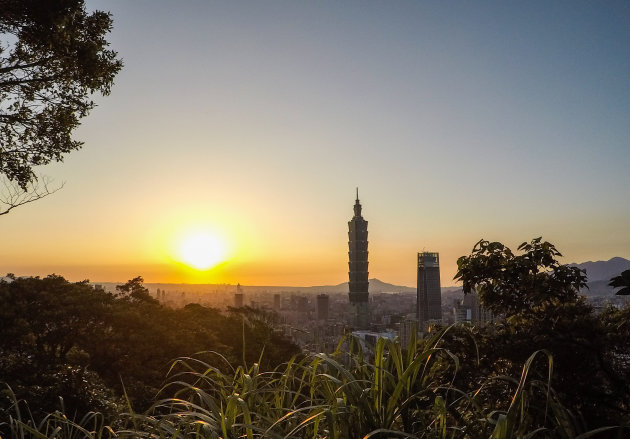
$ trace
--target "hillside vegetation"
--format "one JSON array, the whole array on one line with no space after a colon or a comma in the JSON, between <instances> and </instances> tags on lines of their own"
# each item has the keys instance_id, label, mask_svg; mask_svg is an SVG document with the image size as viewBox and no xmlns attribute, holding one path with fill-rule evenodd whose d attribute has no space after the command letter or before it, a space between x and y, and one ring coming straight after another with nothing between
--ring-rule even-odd
<instances>
[{"instance_id":1,"label":"hillside vegetation","mask_svg":"<svg viewBox=\"0 0 630 439\"><path fill-rule=\"evenodd\" d=\"M495 323L480 327L457 325L446 328L434 327L422 339L412 337L408 345L382 339L367 353L350 336L343 339L333 353L300 352L292 343L273 330L274 316L253 309L236 309L226 314L194 304L178 310L164 308L149 296L139 277L120 287L117 295L94 289L85 283L70 283L60 277L11 279L0 283L0 372L5 381L0 416L1 437L79 437L320 438L588 438L624 438L630 436L630 308L608 308L597 316L579 293L586 279L582 270L557 263L558 250L537 238L520 246L518 254L499 243L480 241L469 256L460 258L458 275L465 292L475 290L486 307L501 317Z\"/></svg>"}]
</instances>

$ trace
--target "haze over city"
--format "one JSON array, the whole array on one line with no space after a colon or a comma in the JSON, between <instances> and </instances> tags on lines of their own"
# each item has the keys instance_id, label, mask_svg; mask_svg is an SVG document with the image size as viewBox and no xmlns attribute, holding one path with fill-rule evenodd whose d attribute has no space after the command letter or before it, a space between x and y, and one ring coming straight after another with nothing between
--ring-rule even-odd
<instances>
[{"instance_id":1,"label":"haze over city","mask_svg":"<svg viewBox=\"0 0 630 439\"><path fill-rule=\"evenodd\" d=\"M400 285L416 285L416 253L423 250L440 252L442 286L453 285L457 257L468 254L479 238L501 241L512 247L539 236L557 245L567 263L630 256L630 145L630 4L626 2L469 2L251 2L87 1L87 10L109 10L116 21L108 40L125 62L110 96L94 98L98 104L74 135L86 145L60 162L37 170L66 185L57 193L1 217L3 228L0 267L17 275L45 275L55 272L71 280L124 281L141 274L147 282L233 283L256 285L304 285L337 284L348 280L347 228L357 187L369 229L369 276ZM192 242L206 243L201 257Z\"/></svg>"}]
</instances>

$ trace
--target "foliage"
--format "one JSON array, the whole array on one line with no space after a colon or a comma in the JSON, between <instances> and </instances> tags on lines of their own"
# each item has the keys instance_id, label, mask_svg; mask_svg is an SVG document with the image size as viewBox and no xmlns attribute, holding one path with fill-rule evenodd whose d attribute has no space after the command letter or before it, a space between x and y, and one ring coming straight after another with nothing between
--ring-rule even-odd
<instances>
[{"instance_id":1,"label":"foliage","mask_svg":"<svg viewBox=\"0 0 630 439\"><path fill-rule=\"evenodd\" d=\"M551 438L626 437L630 423L630 306L620 310L610 307L597 316L576 290L583 281L582 272L564 269L556 260L556 247L537 239L520 247L524 254L517 256L500 244L480 241L469 258L460 258L460 277L471 290L486 288L485 304L509 316L485 327L455 326L432 331L423 339L412 339L406 348L382 338L370 354L352 339L346 339L332 355L302 353L273 328L275 315L251 308L233 308L224 313L192 303L179 310L163 307L148 294L140 276L117 288L116 295L94 289L85 282L71 283L55 275L43 279L14 277L0 283L0 374L10 386L0 402L7 424L0 426L0 436L9 431L15 437L50 437L67 433L67 437L222 437L345 438L349 437L468 438ZM170 358L181 357L170 369L170 383L162 387ZM121 415L123 394L127 399L127 414ZM104 416L90 415L86 410L100 410ZM17 400L29 399L28 408ZM528 306L516 306L521 298ZM54 396L63 396L63 406Z\"/></svg>"},{"instance_id":2,"label":"foliage","mask_svg":"<svg viewBox=\"0 0 630 439\"><path fill-rule=\"evenodd\" d=\"M282 366L267 372L258 362L248 367L239 366L226 372L227 360L219 354L210 352L178 359L171 367L171 382L161 389L162 397L144 414L128 412L124 426L113 430L106 427L93 416L73 423L57 411L38 424L17 418L10 422L11 432L24 433L21 437L51 437L59 429L81 438L110 437L128 438L135 437L169 438L182 437L207 438L338 438L469 438L488 437L498 439L521 438L582 438L624 433L619 427L606 427L596 431L584 432L574 427L572 415L557 400L549 384L553 362L550 353L536 352L527 359L518 378L504 376L488 377L474 391L462 390L452 384L461 367L457 357L441 346L451 328L432 333L428 339L413 342L404 350L399 343L383 339L378 340L373 355L366 355L352 339L340 345L340 350L331 355L311 354L294 358ZM497 388L504 390L500 408L486 404L485 395ZM546 380L539 380L532 376L540 358Z\"/></svg>"},{"instance_id":3,"label":"foliage","mask_svg":"<svg viewBox=\"0 0 630 439\"><path fill-rule=\"evenodd\" d=\"M630 295L630 270L624 270L619 276L613 277L610 281L609 286L616 288L622 288L616 292L616 295Z\"/></svg>"},{"instance_id":4,"label":"foliage","mask_svg":"<svg viewBox=\"0 0 630 439\"><path fill-rule=\"evenodd\" d=\"M261 322L251 324L238 316L222 314L218 311L195 304L176 310L162 306L150 296L138 277L119 287L116 295L92 287L86 282L71 283L59 276L52 275L45 278L17 278L13 276L0 282L0 379L11 386L19 399L28 399L34 415L59 409L58 396L63 397L68 412L81 415L90 410L98 410L109 416L119 411L119 400L124 391L136 407L143 410L149 406L162 384L172 358L210 349L221 352L233 364L238 365L243 360L253 363L263 349L272 354L265 361L265 366L271 367L287 360L298 351L296 346ZM9 407L9 400L0 398L0 409ZM243 339L247 342L248 352L244 356Z\"/></svg>"},{"instance_id":5,"label":"foliage","mask_svg":"<svg viewBox=\"0 0 630 439\"><path fill-rule=\"evenodd\" d=\"M119 292L119 297L126 301L133 302L145 302L151 304L157 305L159 302L155 299L151 297L147 288L143 286L144 279L140 276L137 276L124 284L116 286L116 290Z\"/></svg>"},{"instance_id":6,"label":"foliage","mask_svg":"<svg viewBox=\"0 0 630 439\"><path fill-rule=\"evenodd\" d=\"M97 11L90 14L86 12L83 0L0 0L0 7L0 103L0 174L17 183L24 191L35 178L32 167L62 160L64 154L80 148L82 143L71 138L72 132L95 105L90 98L93 93L109 94L115 76L122 66L116 52L109 50L105 35L112 29L112 20L108 13Z\"/></svg>"},{"instance_id":7,"label":"foliage","mask_svg":"<svg viewBox=\"0 0 630 439\"><path fill-rule=\"evenodd\" d=\"M462 281L465 295L476 290L483 305L496 314L502 314L508 317L516 314L536 312L535 308L555 303L576 301L581 287L586 286L586 276L584 271L578 268L560 264L556 259L562 254L550 243L537 238L528 243L523 243L517 248L524 253L516 255L506 246L498 242L479 241L474 247L470 256L463 256L458 259L458 271L454 279Z\"/></svg>"},{"instance_id":8,"label":"foliage","mask_svg":"<svg viewBox=\"0 0 630 439\"><path fill-rule=\"evenodd\" d=\"M477 348L481 355L479 368L464 367L456 382L462 388L479 383L487 376L503 375L514 376L532 350L544 350L553 353L554 364L552 381L558 401L576 416L577 425L595 427L610 425L627 424L630 420L627 413L630 406L630 365L627 360L630 356L630 347L621 333L611 331L611 320L618 320L619 311L610 310L610 315L595 316L587 305L579 302L541 310L541 315L537 318L518 316L489 325L473 328L477 344ZM445 340L445 346L464 360L475 356L475 351L462 342L463 335L456 333ZM500 393L492 392L487 395L489 404L495 404ZM535 375L538 380L544 377Z\"/></svg>"},{"instance_id":9,"label":"foliage","mask_svg":"<svg viewBox=\"0 0 630 439\"><path fill-rule=\"evenodd\" d=\"M629 310L616 311L611 309L597 316L578 292L585 282L585 274L577 268L561 265L555 258L561 255L554 246L537 238L518 247L523 253L517 256L501 243L482 241L476 244L470 256L459 258L457 278L463 282L465 293L477 291L483 306L506 317L493 325L476 329L485 374L514 374L533 350L546 350L553 354L555 367L553 379L558 399L566 407L579 416L579 422L593 427L628 423L630 403L630 347L623 335L624 317ZM456 353L462 353L462 347L450 345Z\"/></svg>"},{"instance_id":10,"label":"foliage","mask_svg":"<svg viewBox=\"0 0 630 439\"><path fill-rule=\"evenodd\" d=\"M17 352L28 352L38 365L64 363L69 350L78 343L86 342L103 329L106 309L111 306L112 298L96 291L85 282L71 283L59 276L51 275L45 278L17 278L0 281L0 345L2 349Z\"/></svg>"},{"instance_id":11,"label":"foliage","mask_svg":"<svg viewBox=\"0 0 630 439\"><path fill-rule=\"evenodd\" d=\"M91 439L117 437L112 427L106 425L105 418L100 412L89 412L79 419L68 418L64 411L63 401L60 409L44 416L41 420L37 421L27 404L23 401L19 400L9 387L7 392L12 403L10 410L14 413L8 417L6 422L0 422L0 433L5 430L11 438L20 439L35 438L40 439L44 438Z\"/></svg>"},{"instance_id":12,"label":"foliage","mask_svg":"<svg viewBox=\"0 0 630 439\"><path fill-rule=\"evenodd\" d=\"M34 179L25 186L27 187L22 187L19 183L10 181L6 176L0 176L0 215L5 215L15 208L28 204L46 197L54 193L63 188L64 183L57 186L53 186L50 180L45 175Z\"/></svg>"}]
</instances>

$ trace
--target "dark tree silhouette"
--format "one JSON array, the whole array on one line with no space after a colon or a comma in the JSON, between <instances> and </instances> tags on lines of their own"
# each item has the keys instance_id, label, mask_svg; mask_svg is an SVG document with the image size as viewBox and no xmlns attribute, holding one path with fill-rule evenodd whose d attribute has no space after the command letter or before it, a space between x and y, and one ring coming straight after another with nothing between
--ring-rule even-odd
<instances>
[{"instance_id":1,"label":"dark tree silhouette","mask_svg":"<svg viewBox=\"0 0 630 439\"><path fill-rule=\"evenodd\" d=\"M142 276L138 276L121 285L115 287L119 293L119 297L127 301L144 302L154 304L160 304L157 300L151 297L147 288L143 284L144 280Z\"/></svg>"},{"instance_id":2,"label":"dark tree silhouette","mask_svg":"<svg viewBox=\"0 0 630 439\"><path fill-rule=\"evenodd\" d=\"M479 373L511 376L515 375L531 353L538 350L546 350L553 355L552 386L562 403L592 428L625 423L630 401L630 350L627 341L628 326L626 321L630 307L620 310L609 308L597 316L579 291L585 284L586 276L583 270L560 264L556 258L561 255L554 245L537 238L528 243L521 244L516 254L499 242L478 241L469 256L459 257L457 278L462 281L465 294L476 290L484 306L505 317L490 325L476 329L478 338L473 351L465 354L469 356L482 353L478 370L464 370L463 375ZM487 397L498 401L499 394L490 392Z\"/></svg>"},{"instance_id":3,"label":"dark tree silhouette","mask_svg":"<svg viewBox=\"0 0 630 439\"><path fill-rule=\"evenodd\" d=\"M630 295L630 270L624 270L619 276L613 277L610 281L609 286L617 288L622 288L616 292L616 295Z\"/></svg>"},{"instance_id":4,"label":"dark tree silhouette","mask_svg":"<svg viewBox=\"0 0 630 439\"><path fill-rule=\"evenodd\" d=\"M463 289L466 294L476 290L482 303L496 314L508 316L535 311L536 307L561 302L572 302L576 300L580 289L586 285L586 276L584 271L577 268L561 264L555 259L562 254L550 243L537 238L528 243L522 243L517 249L523 253L517 256L506 246L499 242L489 242L481 239L474 247L470 256L463 256L458 259L458 271L454 279L463 281Z\"/></svg>"},{"instance_id":5,"label":"dark tree silhouette","mask_svg":"<svg viewBox=\"0 0 630 439\"><path fill-rule=\"evenodd\" d=\"M116 52L107 49L108 43L105 36L112 28L111 14L100 11L86 13L84 0L0 0L0 173L25 191L37 179L32 167L63 160L63 155L80 148L83 143L72 139L72 132L95 105L90 98L94 93L109 94L115 76L122 66Z\"/></svg>"},{"instance_id":6,"label":"dark tree silhouette","mask_svg":"<svg viewBox=\"0 0 630 439\"><path fill-rule=\"evenodd\" d=\"M258 362L264 350L261 366L272 368L299 352L299 348L264 322L257 311L242 310L252 316L243 323L241 315L228 314L196 304L190 304L180 310L164 307L151 297L139 276L118 287L115 294L91 286L86 282L71 283L59 276L51 275L44 278L17 277L9 273L5 279L0 278L0 420L8 412L2 412L13 404L2 392L2 383L7 383L19 397L28 399L32 410L42 413L57 410L58 396L62 396L67 403L72 396L80 397L80 411L96 401L92 408L109 412L111 408L101 407L101 403L109 404L108 394L121 396L123 392L142 411L152 404L173 359L204 351L218 352L223 359L218 365L230 371L240 364ZM4 437L0 421L0 436Z\"/></svg>"}]
</instances>

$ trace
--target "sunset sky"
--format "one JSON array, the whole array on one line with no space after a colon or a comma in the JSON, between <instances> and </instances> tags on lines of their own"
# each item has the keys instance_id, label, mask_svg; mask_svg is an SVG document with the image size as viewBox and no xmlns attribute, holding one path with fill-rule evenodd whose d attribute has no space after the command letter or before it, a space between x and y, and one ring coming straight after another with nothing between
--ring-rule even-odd
<instances>
[{"instance_id":1,"label":"sunset sky","mask_svg":"<svg viewBox=\"0 0 630 439\"><path fill-rule=\"evenodd\" d=\"M111 11L115 26L108 39L125 63L110 96L96 99L98 106L84 121L74 137L85 142L83 149L68 155L64 162L38 170L66 186L54 195L1 216L0 272L21 275L61 274L72 280L123 281L142 274L147 282L234 283L249 285L320 285L347 282L347 232L357 185L369 231L370 278L414 287L417 251L440 252L442 285L453 285L456 258L469 252L478 239L499 240L512 247L539 236L554 243L570 263L630 256L630 2L554 1L503 2L373 1L225 1L87 0L87 8ZM188 267L177 254L187 236L202 233L221 243L221 264L206 271Z\"/></svg>"}]
</instances>

